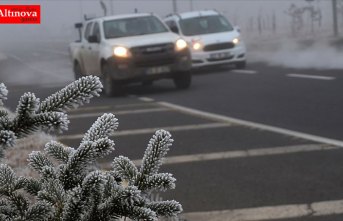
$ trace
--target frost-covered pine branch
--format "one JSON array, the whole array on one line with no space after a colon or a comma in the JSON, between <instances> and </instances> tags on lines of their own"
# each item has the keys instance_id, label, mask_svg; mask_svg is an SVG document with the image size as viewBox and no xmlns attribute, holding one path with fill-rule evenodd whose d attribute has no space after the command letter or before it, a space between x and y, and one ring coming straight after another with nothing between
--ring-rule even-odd
<instances>
[{"instance_id":1,"label":"frost-covered pine branch","mask_svg":"<svg viewBox=\"0 0 343 221\"><path fill-rule=\"evenodd\" d=\"M29 166L38 173L38 177L19 177L7 164L0 164L0 220L8 220L79 221L117 221L123 218L134 220L156 221L160 216L173 217L182 212L182 207L177 201L157 201L151 198L150 194L154 191L164 191L175 188L176 179L170 173L160 173L159 169L173 141L169 132L162 130L156 131L150 141L143 157L142 167L138 168L129 158L122 156L116 157L113 161L113 169L109 171L100 170L94 166L97 160L113 152L115 144L110 138L118 127L118 119L112 114L104 114L96 120L84 136L78 147L69 147L56 141L47 142L43 151L33 151L28 158ZM64 89L41 102L33 93L26 93L21 97L15 113L13 117L6 112L0 112L0 143L3 147L13 145L15 140L40 129L53 130L66 130L68 123L67 116L62 112L89 101L92 96L97 96L101 89L101 84L97 77L85 77L68 86Z\"/></svg>"},{"instance_id":2,"label":"frost-covered pine branch","mask_svg":"<svg viewBox=\"0 0 343 221\"><path fill-rule=\"evenodd\" d=\"M3 83L0 83L0 106L3 105L3 100L6 100L7 99L8 91L6 87Z\"/></svg>"},{"instance_id":3,"label":"frost-covered pine branch","mask_svg":"<svg viewBox=\"0 0 343 221\"><path fill-rule=\"evenodd\" d=\"M142 220L155 221L159 216L174 217L182 211L181 205L175 201L153 201L149 195L151 191L163 191L175 188L175 179L170 173L158 173L159 168L172 142L171 136L169 132L162 130L157 131L150 141L143 158L143 165L139 170L131 160L126 157L120 156L114 159L112 171L99 170L90 166L98 159L114 151L114 142L108 137L116 131L118 125L116 117L112 114L104 114L95 122L84 136L78 148L68 147L56 141L49 142L43 151L35 151L30 154L28 159L30 167L39 173L39 178L29 178L17 177L8 165L0 165L0 193L3 197L0 203L0 219L34 220L51 220L66 221L70 220L91 221L96 220L103 221L116 220L120 218L127 217L133 220ZM34 204L22 194L22 190L35 197Z\"/></svg>"},{"instance_id":4,"label":"frost-covered pine branch","mask_svg":"<svg viewBox=\"0 0 343 221\"><path fill-rule=\"evenodd\" d=\"M93 96L98 96L102 89L102 85L98 77L88 76L79 79L42 101L32 93L26 93L21 96L15 112L12 117L5 109L0 109L0 159L2 155L3 149L14 145L15 139L22 138L36 131L41 130L49 132L61 132L67 130L69 122L67 115L64 111L71 109L88 102ZM5 100L8 92L4 84L0 83L0 106L3 100Z\"/></svg>"},{"instance_id":5,"label":"frost-covered pine branch","mask_svg":"<svg viewBox=\"0 0 343 221\"><path fill-rule=\"evenodd\" d=\"M102 90L102 85L98 77L91 76L87 76L79 79L70 84L61 90L50 96L43 101L40 106L40 112L63 111L76 108L81 105L85 103L89 103L90 99L94 97L99 95Z\"/></svg>"}]
</instances>

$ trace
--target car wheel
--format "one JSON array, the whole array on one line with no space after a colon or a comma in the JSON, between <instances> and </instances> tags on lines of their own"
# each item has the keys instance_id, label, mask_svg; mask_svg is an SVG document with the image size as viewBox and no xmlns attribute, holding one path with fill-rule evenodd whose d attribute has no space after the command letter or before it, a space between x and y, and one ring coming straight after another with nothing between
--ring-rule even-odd
<instances>
[{"instance_id":1,"label":"car wheel","mask_svg":"<svg viewBox=\"0 0 343 221\"><path fill-rule=\"evenodd\" d=\"M82 73L81 68L78 62L75 62L74 65L74 69L73 67L74 71L74 75L76 81L77 80L83 76Z\"/></svg>"},{"instance_id":2,"label":"car wheel","mask_svg":"<svg viewBox=\"0 0 343 221\"><path fill-rule=\"evenodd\" d=\"M239 61L241 62L237 62L235 65L237 69L242 69L246 68L246 61Z\"/></svg>"},{"instance_id":3,"label":"car wheel","mask_svg":"<svg viewBox=\"0 0 343 221\"><path fill-rule=\"evenodd\" d=\"M190 87L191 83L192 76L190 71L186 71L184 72L180 72L176 74L174 78L174 82L175 86L179 89L186 89Z\"/></svg>"},{"instance_id":4,"label":"car wheel","mask_svg":"<svg viewBox=\"0 0 343 221\"><path fill-rule=\"evenodd\" d=\"M111 76L111 70L109 65L108 64L104 64L102 67L102 81L104 89L104 92L106 96L110 96L119 95L122 93L123 93L123 87L120 83L113 80Z\"/></svg>"}]
</instances>

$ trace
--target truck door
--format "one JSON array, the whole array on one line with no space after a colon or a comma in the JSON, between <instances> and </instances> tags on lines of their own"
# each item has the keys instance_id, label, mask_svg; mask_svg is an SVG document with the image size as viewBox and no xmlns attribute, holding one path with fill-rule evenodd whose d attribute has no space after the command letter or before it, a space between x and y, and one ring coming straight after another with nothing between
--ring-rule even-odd
<instances>
[{"instance_id":1,"label":"truck door","mask_svg":"<svg viewBox=\"0 0 343 221\"><path fill-rule=\"evenodd\" d=\"M87 75L90 74L91 74L91 63L90 65L91 58L90 51L91 48L88 39L91 34L92 26L93 26L93 22L88 22L90 23L87 23L84 33L84 34L80 51L82 62L83 67L84 71Z\"/></svg>"},{"instance_id":2,"label":"truck door","mask_svg":"<svg viewBox=\"0 0 343 221\"><path fill-rule=\"evenodd\" d=\"M90 72L94 75L98 75L98 77L101 73L100 60L100 46L101 38L99 22L94 22L92 34L93 42L90 42L89 45L89 53L90 57L89 58Z\"/></svg>"}]
</instances>

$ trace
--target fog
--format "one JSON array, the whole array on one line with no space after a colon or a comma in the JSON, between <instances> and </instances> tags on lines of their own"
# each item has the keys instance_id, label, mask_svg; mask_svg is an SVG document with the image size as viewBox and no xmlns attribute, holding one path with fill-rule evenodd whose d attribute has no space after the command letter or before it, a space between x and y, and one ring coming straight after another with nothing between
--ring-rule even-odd
<instances>
[{"instance_id":1,"label":"fog","mask_svg":"<svg viewBox=\"0 0 343 221\"><path fill-rule=\"evenodd\" d=\"M318 68L343 68L338 58L343 54L330 42L334 41L332 27L332 8L331 1L325 0L315 0L312 4L302 0L284 0L280 1L262 0L192 0L178 0L177 8L179 12L204 9L216 9L224 14L233 24L241 27L243 37L246 41L250 60L266 62L272 65L280 65L292 67L307 68L313 67ZM0 59L4 57L2 52L29 42L48 42L64 44L67 51L67 43L77 39L77 33L74 27L74 23L82 21L85 14L100 16L104 13L98 0L54 0L20 1L12 0L10 1L1 1L1 4L41 4L41 25L0 25L1 40L0 45ZM140 12L153 12L163 17L171 13L173 9L171 0L104 0L109 14L133 13L136 8ZM320 10L322 14L320 24L316 21L312 26L309 14L304 13L302 26L295 34L292 30L292 17L285 12L294 4L299 8L310 6ZM343 8L339 15L339 25L343 33ZM311 44L304 46L302 42L312 40Z\"/></svg>"},{"instance_id":2,"label":"fog","mask_svg":"<svg viewBox=\"0 0 343 221\"><path fill-rule=\"evenodd\" d=\"M251 50L248 59L251 62L264 62L270 65L280 66L300 69L304 68L319 69L343 69L342 58L343 54L341 46L339 48L331 43L324 39L321 39L296 41L284 38L286 39L278 39L274 41L270 40L270 42L264 42L264 46L260 45L260 46Z\"/></svg>"}]
</instances>

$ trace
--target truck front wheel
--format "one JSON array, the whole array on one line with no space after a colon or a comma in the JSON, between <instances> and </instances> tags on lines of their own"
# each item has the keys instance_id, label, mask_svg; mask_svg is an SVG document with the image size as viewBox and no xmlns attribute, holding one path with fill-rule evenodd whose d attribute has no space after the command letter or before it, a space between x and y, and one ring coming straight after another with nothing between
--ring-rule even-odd
<instances>
[{"instance_id":1,"label":"truck front wheel","mask_svg":"<svg viewBox=\"0 0 343 221\"><path fill-rule=\"evenodd\" d=\"M188 89L190 87L191 83L192 76L190 71L185 71L183 72L177 73L174 77L174 82L175 86L179 89Z\"/></svg>"},{"instance_id":2,"label":"truck front wheel","mask_svg":"<svg viewBox=\"0 0 343 221\"><path fill-rule=\"evenodd\" d=\"M82 73L80 65L78 62L75 62L74 65L74 74L75 80L77 80L82 77Z\"/></svg>"},{"instance_id":3,"label":"truck front wheel","mask_svg":"<svg viewBox=\"0 0 343 221\"><path fill-rule=\"evenodd\" d=\"M102 76L103 80L104 92L106 96L111 96L118 95L123 92L123 87L120 83L113 80L111 76L111 69L109 65L107 64L103 64L102 67Z\"/></svg>"}]
</instances>

